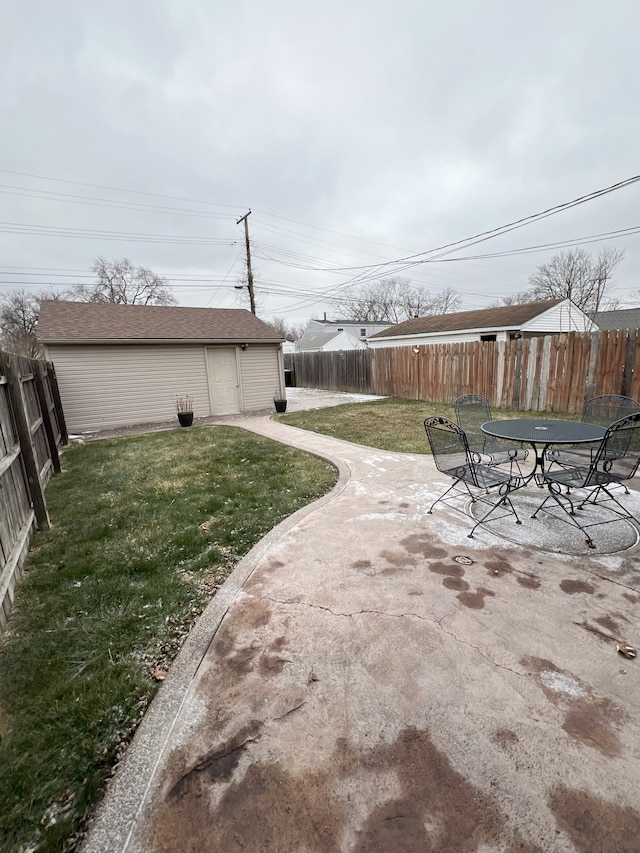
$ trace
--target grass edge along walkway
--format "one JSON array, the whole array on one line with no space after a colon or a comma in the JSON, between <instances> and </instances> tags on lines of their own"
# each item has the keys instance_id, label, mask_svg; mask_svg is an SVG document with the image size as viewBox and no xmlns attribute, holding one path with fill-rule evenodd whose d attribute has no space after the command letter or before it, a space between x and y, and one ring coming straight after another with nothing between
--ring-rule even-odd
<instances>
[{"instance_id":1,"label":"grass edge along walkway","mask_svg":"<svg viewBox=\"0 0 640 853\"><path fill-rule=\"evenodd\" d=\"M53 478L46 491L53 528L36 533L7 633L0 641L0 849L5 853L76 850L90 814L181 644L200 613L243 555L282 519L329 491L338 479L335 469L322 459L235 427L209 426L94 442L71 447L63 454L63 473Z\"/></svg>"}]
</instances>

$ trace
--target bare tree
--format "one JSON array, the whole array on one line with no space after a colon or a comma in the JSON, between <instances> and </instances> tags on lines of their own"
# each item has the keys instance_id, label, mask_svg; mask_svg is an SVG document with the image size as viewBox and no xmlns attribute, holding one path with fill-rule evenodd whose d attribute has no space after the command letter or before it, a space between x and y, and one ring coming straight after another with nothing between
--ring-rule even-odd
<instances>
[{"instance_id":1,"label":"bare tree","mask_svg":"<svg viewBox=\"0 0 640 853\"><path fill-rule=\"evenodd\" d=\"M287 340L292 342L302 337L304 330L304 326L289 322L283 317L274 316L268 323Z\"/></svg>"},{"instance_id":2,"label":"bare tree","mask_svg":"<svg viewBox=\"0 0 640 853\"><path fill-rule=\"evenodd\" d=\"M333 303L343 319L358 322L386 322L396 324L412 318L447 313L456 310L460 302L460 298L451 288L447 288L436 294L431 294L410 285L408 280L400 278L389 278L361 286L360 289L351 294L346 302L343 297Z\"/></svg>"},{"instance_id":3,"label":"bare tree","mask_svg":"<svg viewBox=\"0 0 640 853\"><path fill-rule=\"evenodd\" d=\"M39 353L39 348L36 336L36 326L39 309L39 300L34 294L24 290L14 290L3 296L0 311L0 332L2 340L2 346L7 350L31 357L36 357Z\"/></svg>"},{"instance_id":4,"label":"bare tree","mask_svg":"<svg viewBox=\"0 0 640 853\"><path fill-rule=\"evenodd\" d=\"M105 303L152 305L169 305L177 303L169 288L169 282L146 267L135 267L127 257L112 262L100 257L94 261L92 268L97 277L97 282L92 285L76 285L71 292L73 298L79 301Z\"/></svg>"},{"instance_id":5,"label":"bare tree","mask_svg":"<svg viewBox=\"0 0 640 853\"><path fill-rule=\"evenodd\" d=\"M555 254L548 263L540 265L529 278L529 292L533 300L560 298L569 298L582 310L592 318L597 313L605 299L607 286L615 269L624 257L624 251L610 248L602 248L596 257L581 248L575 248Z\"/></svg>"},{"instance_id":6,"label":"bare tree","mask_svg":"<svg viewBox=\"0 0 640 853\"><path fill-rule=\"evenodd\" d=\"M526 290L516 293L501 297L493 302L489 303L488 307L493 308L508 306L513 305L525 304L537 300L530 290Z\"/></svg>"},{"instance_id":7,"label":"bare tree","mask_svg":"<svg viewBox=\"0 0 640 853\"><path fill-rule=\"evenodd\" d=\"M0 342L3 348L16 353L30 357L41 357L42 351L36 336L36 326L40 308L40 303L44 300L69 298L69 293L65 291L42 291L35 294L23 289L11 291L0 297Z\"/></svg>"}]
</instances>

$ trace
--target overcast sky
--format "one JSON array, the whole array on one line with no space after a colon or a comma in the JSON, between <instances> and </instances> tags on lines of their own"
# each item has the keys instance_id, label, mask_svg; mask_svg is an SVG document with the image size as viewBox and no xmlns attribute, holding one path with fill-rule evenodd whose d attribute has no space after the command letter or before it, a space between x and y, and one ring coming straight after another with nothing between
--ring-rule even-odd
<instances>
[{"instance_id":1,"label":"overcast sky","mask_svg":"<svg viewBox=\"0 0 640 853\"><path fill-rule=\"evenodd\" d=\"M485 308L494 298L526 289L528 275L558 248L506 257L499 254L526 247L579 242L595 235L640 227L640 182L436 261L409 266L394 261L458 241L640 175L640 6L635 2L472 0L434 3L426 0L232 0L57 0L1 0L0 11L0 294L23 287L33 290L90 280L93 259L125 257L168 277L180 305L236 307L245 264L244 231L235 221L248 211L259 314L300 323L314 316L340 316L330 297L349 298L354 282L398 275L433 293L450 286L462 296L462 309ZM584 246L595 253L604 245L626 250L611 293L629 308L640 285L640 237L634 232Z\"/></svg>"}]
</instances>

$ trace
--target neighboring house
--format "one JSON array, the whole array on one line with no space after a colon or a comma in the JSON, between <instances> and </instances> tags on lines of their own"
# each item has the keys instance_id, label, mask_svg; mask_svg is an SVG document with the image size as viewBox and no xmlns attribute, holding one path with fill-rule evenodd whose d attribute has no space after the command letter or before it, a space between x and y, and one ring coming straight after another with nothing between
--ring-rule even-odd
<instances>
[{"instance_id":1,"label":"neighboring house","mask_svg":"<svg viewBox=\"0 0 640 853\"><path fill-rule=\"evenodd\" d=\"M296 351L301 352L317 352L329 349L358 349L359 347L352 345L345 337L343 346L324 347L319 345L315 339L319 335L324 335L328 337L335 337L338 332L346 332L358 341L363 342L370 336L389 328L393 323L370 323L365 321L341 320L327 320L326 313L323 320L309 320L303 336L296 341Z\"/></svg>"},{"instance_id":2,"label":"neighboring house","mask_svg":"<svg viewBox=\"0 0 640 853\"><path fill-rule=\"evenodd\" d=\"M624 309L598 312L595 316L595 322L600 330L621 329L636 329L640 328L640 308L633 308L629 309Z\"/></svg>"},{"instance_id":3,"label":"neighboring house","mask_svg":"<svg viewBox=\"0 0 640 853\"><path fill-rule=\"evenodd\" d=\"M598 327L570 299L556 299L517 305L505 306L412 319L385 330L368 339L369 348L391 347L395 346L476 341L505 341L520 337L532 337L545 334L574 331L597 331Z\"/></svg>"},{"instance_id":4,"label":"neighboring house","mask_svg":"<svg viewBox=\"0 0 640 853\"><path fill-rule=\"evenodd\" d=\"M296 352L320 352L337 351L359 349L365 349L366 345L365 341L355 337L349 332L344 330L329 332L325 332L310 334L306 330L304 335L296 341Z\"/></svg>"},{"instance_id":5,"label":"neighboring house","mask_svg":"<svg viewBox=\"0 0 640 853\"><path fill-rule=\"evenodd\" d=\"M36 336L44 349L46 358L54 363L68 429L76 433L168 420L175 416L175 397L189 395L193 400L194 416L224 415L273 407L275 389L284 386L282 336L247 310L131 305L45 300L41 305Z\"/></svg>"}]
</instances>

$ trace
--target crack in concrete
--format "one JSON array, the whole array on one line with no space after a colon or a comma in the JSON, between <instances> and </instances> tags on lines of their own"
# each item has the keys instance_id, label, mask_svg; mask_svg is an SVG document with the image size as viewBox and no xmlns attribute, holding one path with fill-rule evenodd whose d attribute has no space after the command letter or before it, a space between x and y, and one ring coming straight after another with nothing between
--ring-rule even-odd
<instances>
[{"instance_id":1,"label":"crack in concrete","mask_svg":"<svg viewBox=\"0 0 640 853\"><path fill-rule=\"evenodd\" d=\"M455 633L446 629L442 623L445 619L455 614L448 613L439 618L424 616L411 612L397 614L371 609L365 609L348 613L335 612L330 607L305 602L286 600L264 597L273 603L283 605L296 605L328 612L337 617L353 618L362 615L377 615L389 618L399 618L411 617L437 625L446 634L451 637L457 642L473 649L488 662L498 668L503 669L520 677L526 677L526 673L520 672L497 662L484 653L479 647L458 637Z\"/></svg>"},{"instance_id":2,"label":"crack in concrete","mask_svg":"<svg viewBox=\"0 0 640 853\"><path fill-rule=\"evenodd\" d=\"M337 617L352 618L361 615L378 615L390 618L399 618L412 617L424 621L438 622L433 617L423 616L413 612L393 613L372 609L366 609L350 612L337 612L326 606L305 602L290 600L282 600L268 597L264 597L269 601L275 604L306 607L312 609L316 609L328 612Z\"/></svg>"},{"instance_id":3,"label":"crack in concrete","mask_svg":"<svg viewBox=\"0 0 640 853\"><path fill-rule=\"evenodd\" d=\"M441 624L443 620L452 614L448 614L442 618L439 623L438 623L443 632L452 637L455 641L475 650L478 654L495 667L505 670L520 677L526 677L527 673L517 671L503 664L497 662L487 655L477 646L460 638L453 632L448 630Z\"/></svg>"},{"instance_id":4,"label":"crack in concrete","mask_svg":"<svg viewBox=\"0 0 640 853\"><path fill-rule=\"evenodd\" d=\"M303 701L289 709L285 713L278 717L274 717L272 721L279 721L294 713L302 707L307 704L307 700L303 700Z\"/></svg>"}]
</instances>

